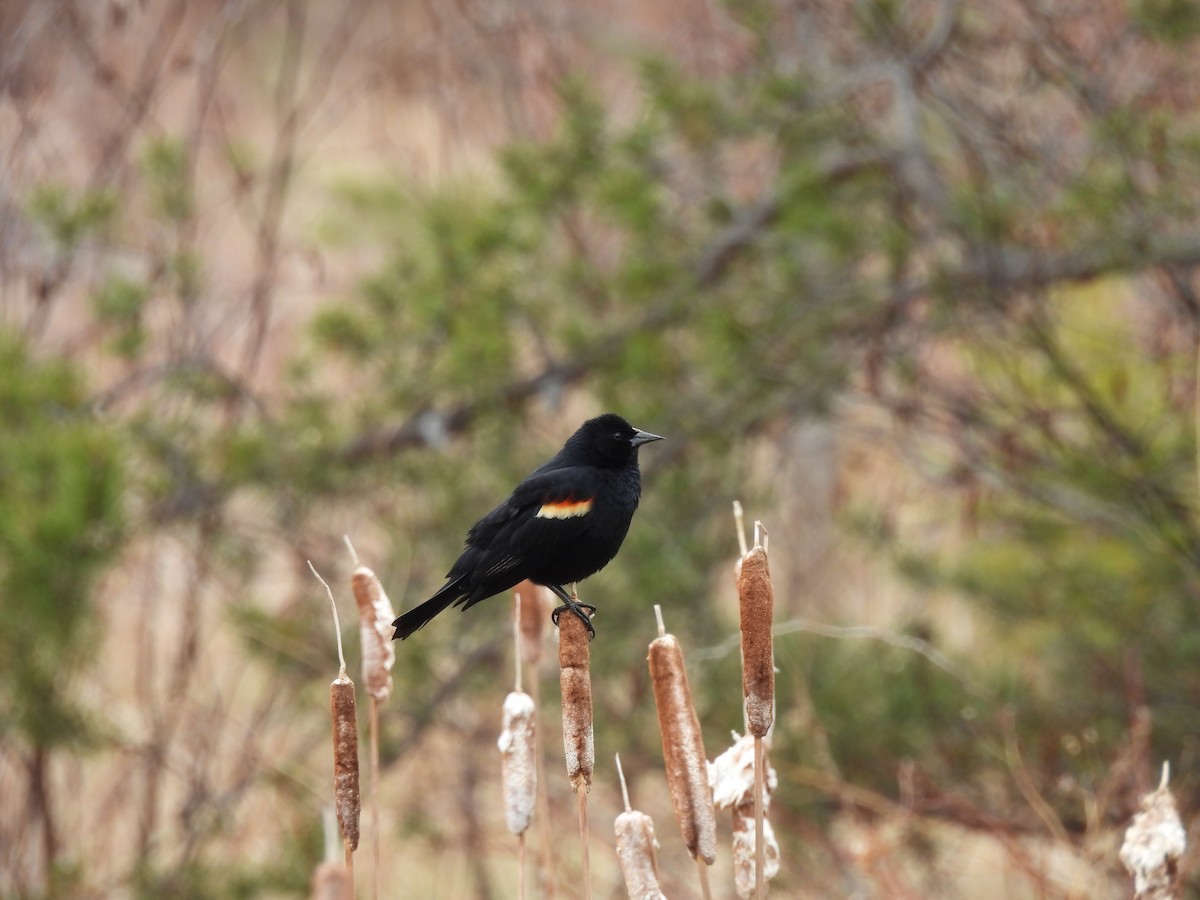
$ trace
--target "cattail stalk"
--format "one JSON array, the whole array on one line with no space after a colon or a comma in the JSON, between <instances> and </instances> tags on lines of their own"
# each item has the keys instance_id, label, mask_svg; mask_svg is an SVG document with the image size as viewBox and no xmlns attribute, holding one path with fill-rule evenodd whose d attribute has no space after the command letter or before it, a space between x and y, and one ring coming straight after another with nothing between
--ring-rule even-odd
<instances>
[{"instance_id":1,"label":"cattail stalk","mask_svg":"<svg viewBox=\"0 0 1200 900\"><path fill-rule=\"evenodd\" d=\"M675 637L665 632L660 607L655 605L659 636L649 646L648 660L658 715L667 781L678 823L686 846L698 865L703 896L710 897L706 867L715 861L716 826L702 735L691 697L682 651Z\"/></svg>"},{"instance_id":2,"label":"cattail stalk","mask_svg":"<svg viewBox=\"0 0 1200 900\"><path fill-rule=\"evenodd\" d=\"M570 783L578 798L584 897L591 898L589 839L587 808L587 794L591 787L594 764L592 694L589 668L590 664L589 634L582 620L571 612L559 618L559 653L565 759Z\"/></svg>"},{"instance_id":3,"label":"cattail stalk","mask_svg":"<svg viewBox=\"0 0 1200 900\"><path fill-rule=\"evenodd\" d=\"M539 667L544 655L546 624L549 618L549 605L546 600L547 592L544 588L529 581L523 581L514 588L517 601L520 605L520 659L529 670L528 691L533 700L535 708L540 708L540 686ZM553 856L551 837L551 812L544 778L537 781L535 817L538 835L538 861L539 883L543 900L553 900L554 892ZM535 737L536 764L540 768L544 759L544 743L543 730L537 730Z\"/></svg>"},{"instance_id":4,"label":"cattail stalk","mask_svg":"<svg viewBox=\"0 0 1200 900\"><path fill-rule=\"evenodd\" d=\"M774 667L772 634L774 601L766 548L762 542L765 531L759 522L755 522L754 547L742 555L737 574L742 654L744 707L747 729L754 740L754 765L756 789L754 795L755 851L755 897L762 900L765 893L765 866L764 811L762 806L764 757L763 740L773 724L774 704ZM739 522L738 532L744 546L744 536Z\"/></svg>"},{"instance_id":5,"label":"cattail stalk","mask_svg":"<svg viewBox=\"0 0 1200 900\"><path fill-rule=\"evenodd\" d=\"M391 672L396 658L391 637L391 623L395 618L394 609L378 578L370 568L361 565L349 537L344 535L344 540L356 567L352 575L351 584L359 615L363 683L369 695L369 742L372 854L372 896L378 898L382 878L379 779L379 726L378 705L389 697L393 684Z\"/></svg>"},{"instance_id":6,"label":"cattail stalk","mask_svg":"<svg viewBox=\"0 0 1200 900\"><path fill-rule=\"evenodd\" d=\"M651 816L631 808L628 791L618 754L615 759L624 803L624 811L615 818L616 849L627 891L630 900L666 900L659 885L655 851L658 845Z\"/></svg>"},{"instance_id":7,"label":"cattail stalk","mask_svg":"<svg viewBox=\"0 0 1200 900\"><path fill-rule=\"evenodd\" d=\"M525 834L533 817L537 790L536 725L536 708L532 697L521 690L521 607L519 597L514 599L514 690L506 696L503 707L503 726L498 746L502 754L502 778L504 791L506 823L509 831L518 836L518 899L525 900L525 869L526 847Z\"/></svg>"},{"instance_id":8,"label":"cattail stalk","mask_svg":"<svg viewBox=\"0 0 1200 900\"><path fill-rule=\"evenodd\" d=\"M337 640L339 671L330 688L330 701L333 730L334 789L335 810L342 835L347 870L353 883L353 853L359 842L360 793L359 788L358 740L354 682L346 675L346 663L341 641L340 622L332 590L309 561L309 568L325 588L330 600Z\"/></svg>"}]
</instances>

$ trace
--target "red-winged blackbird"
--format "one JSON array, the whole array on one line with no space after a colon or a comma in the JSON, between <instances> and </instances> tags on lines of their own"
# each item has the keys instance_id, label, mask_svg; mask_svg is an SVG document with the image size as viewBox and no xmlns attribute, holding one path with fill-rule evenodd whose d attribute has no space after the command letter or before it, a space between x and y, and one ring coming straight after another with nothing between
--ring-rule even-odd
<instances>
[{"instance_id":1,"label":"red-winged blackbird","mask_svg":"<svg viewBox=\"0 0 1200 900\"><path fill-rule=\"evenodd\" d=\"M526 579L550 588L564 603L552 613L555 622L566 609L581 617L594 637L587 610L595 609L570 596L563 588L593 575L614 558L627 533L640 496L641 480L638 464L638 447L661 437L636 429L618 415L606 414L585 422L569 439L559 453L524 479L510 497L477 522L468 532L465 549L447 575L447 582L428 600L396 618L394 639L405 639L450 605L462 605L465 609Z\"/></svg>"}]
</instances>

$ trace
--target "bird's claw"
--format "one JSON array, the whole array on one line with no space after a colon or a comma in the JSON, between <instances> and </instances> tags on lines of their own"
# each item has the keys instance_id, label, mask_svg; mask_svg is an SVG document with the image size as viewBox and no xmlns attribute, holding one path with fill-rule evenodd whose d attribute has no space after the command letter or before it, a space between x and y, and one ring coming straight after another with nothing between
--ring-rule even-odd
<instances>
[{"instance_id":1,"label":"bird's claw","mask_svg":"<svg viewBox=\"0 0 1200 900\"><path fill-rule=\"evenodd\" d=\"M584 624L588 632L589 642L595 638L595 630L589 618L596 613L597 608L592 605L574 601L562 605L553 610L551 614L552 623L557 627L559 623L559 617L564 611L569 611L576 615Z\"/></svg>"}]
</instances>

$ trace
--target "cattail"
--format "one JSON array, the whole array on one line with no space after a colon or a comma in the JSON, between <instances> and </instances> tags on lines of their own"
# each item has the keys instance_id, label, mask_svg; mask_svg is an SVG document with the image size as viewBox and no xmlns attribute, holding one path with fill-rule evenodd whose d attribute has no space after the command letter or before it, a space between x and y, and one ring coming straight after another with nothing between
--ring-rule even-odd
<instances>
[{"instance_id":1,"label":"cattail","mask_svg":"<svg viewBox=\"0 0 1200 900\"><path fill-rule=\"evenodd\" d=\"M578 616L566 613L559 620L559 650L564 746L568 776L572 787L577 793L581 787L589 791L592 781L594 758L592 698L589 667L590 663L589 636L586 627Z\"/></svg>"},{"instance_id":2,"label":"cattail","mask_svg":"<svg viewBox=\"0 0 1200 900\"><path fill-rule=\"evenodd\" d=\"M530 672L528 691L535 709L540 707L540 689L539 668L544 654L546 626L549 616L548 590L530 581L524 581L515 586L518 639L517 665L518 685L522 664L528 665ZM538 867L543 896L553 896L553 866L554 858L550 808L544 778L536 783L535 816L538 832ZM533 752L536 766L540 768L543 758L544 730L535 730ZM520 847L523 860L524 844L522 840Z\"/></svg>"},{"instance_id":3,"label":"cattail","mask_svg":"<svg viewBox=\"0 0 1200 900\"><path fill-rule=\"evenodd\" d=\"M614 825L616 840L616 849L627 891L630 900L666 900L658 883L656 852L658 845L651 816L631 808L627 787L621 766L619 755L616 756L616 762L625 808L616 818Z\"/></svg>"},{"instance_id":4,"label":"cattail","mask_svg":"<svg viewBox=\"0 0 1200 900\"><path fill-rule=\"evenodd\" d=\"M505 803L506 824L510 832L518 836L518 898L525 898L525 869L526 849L525 834L533 818L537 795L536 703L532 697L522 691L522 659L521 648L522 626L522 603L518 594L514 599L513 612L514 664L515 674L513 691L506 696L503 706L503 725L498 744L502 757L502 780Z\"/></svg>"},{"instance_id":5,"label":"cattail","mask_svg":"<svg viewBox=\"0 0 1200 900\"><path fill-rule=\"evenodd\" d=\"M342 672L331 684L330 690L332 718L333 722L335 805L338 820L343 836L352 849L357 849L359 841L359 824L360 804L357 725L354 683Z\"/></svg>"},{"instance_id":6,"label":"cattail","mask_svg":"<svg viewBox=\"0 0 1200 900\"><path fill-rule=\"evenodd\" d=\"M772 635L773 611L773 591L769 573L767 552L763 546L756 546L742 557L738 581L743 667L743 691L747 727L750 734L758 738L766 736L773 722L774 700L774 669Z\"/></svg>"},{"instance_id":7,"label":"cattail","mask_svg":"<svg viewBox=\"0 0 1200 900\"><path fill-rule=\"evenodd\" d=\"M352 576L352 591L358 607L361 639L363 684L370 696L381 702L387 699L390 694L393 684L391 673L395 659L391 623L396 617L391 603L379 580L369 567L358 565Z\"/></svg>"},{"instance_id":8,"label":"cattail","mask_svg":"<svg viewBox=\"0 0 1200 900\"><path fill-rule=\"evenodd\" d=\"M507 828L514 834L523 835L532 820L536 798L537 770L536 741L536 704L531 696L522 691L521 650L523 627L523 605L518 596L514 601L514 689L506 696L503 706L503 725L498 747L502 754L502 779L504 790Z\"/></svg>"},{"instance_id":9,"label":"cattail","mask_svg":"<svg viewBox=\"0 0 1200 900\"><path fill-rule=\"evenodd\" d=\"M710 865L715 861L715 819L707 773L707 764L699 722L692 703L682 652L674 636L664 633L660 609L656 605L655 610L659 620L659 637L650 643L648 660L658 714L668 786L684 842L692 856Z\"/></svg>"},{"instance_id":10,"label":"cattail","mask_svg":"<svg viewBox=\"0 0 1200 900\"><path fill-rule=\"evenodd\" d=\"M559 651L564 747L569 780L578 800L583 895L586 900L591 898L589 835L587 807L587 794L591 787L594 764L593 716L590 674L590 635L581 618L571 612L559 618Z\"/></svg>"},{"instance_id":11,"label":"cattail","mask_svg":"<svg viewBox=\"0 0 1200 900\"><path fill-rule=\"evenodd\" d=\"M743 673L744 709L748 732L753 738L752 774L754 786L751 807L753 827L750 844L756 855L750 870L755 881L755 896L760 900L764 895L767 866L766 855L767 846L764 799L766 791L764 784L765 754L763 740L773 725L774 705L773 612L774 599L769 569L765 532L760 522L755 521L753 549L746 551L740 504L735 504L735 516L742 555L736 570L739 599Z\"/></svg>"},{"instance_id":12,"label":"cattail","mask_svg":"<svg viewBox=\"0 0 1200 900\"><path fill-rule=\"evenodd\" d=\"M346 665L342 645L339 619L332 591L310 561L309 566L315 577L324 585L330 601L334 622L339 660L339 673L330 685L330 700L333 731L334 785L335 810L345 845L348 866L352 859L352 851L358 848L360 804L357 721L354 683L346 674Z\"/></svg>"},{"instance_id":13,"label":"cattail","mask_svg":"<svg viewBox=\"0 0 1200 900\"><path fill-rule=\"evenodd\" d=\"M1181 823L1174 799L1168 788L1169 766L1164 764L1161 782L1157 789L1143 798L1141 811L1136 814L1125 835L1119 858L1135 882L1135 900L1176 900L1180 897L1178 866L1186 848L1186 833Z\"/></svg>"},{"instance_id":14,"label":"cattail","mask_svg":"<svg viewBox=\"0 0 1200 900\"><path fill-rule=\"evenodd\" d=\"M780 869L780 850L772 828L765 816L769 803L769 794L777 784L777 774L767 765L765 754L761 757L762 768L756 767L755 758L761 743L750 735L739 737L735 732L733 746L715 759L709 768L714 804L719 808L731 808L733 812L733 859L736 890L740 898L748 898L761 889L758 872L761 857L762 883L774 877ZM755 795L758 773L765 769L760 798L762 812L762 854L758 853L757 825Z\"/></svg>"},{"instance_id":15,"label":"cattail","mask_svg":"<svg viewBox=\"0 0 1200 900\"><path fill-rule=\"evenodd\" d=\"M361 564L348 536L344 535L344 540L356 567L350 582L359 615L363 683L370 697L369 710L370 805L373 867L372 897L378 898L382 877L379 784L379 704L387 699L393 687L391 672L395 661L391 623L396 618L392 605L378 578L371 569Z\"/></svg>"},{"instance_id":16,"label":"cattail","mask_svg":"<svg viewBox=\"0 0 1200 900\"><path fill-rule=\"evenodd\" d=\"M506 825L511 833L519 835L527 830L532 820L536 796L536 766L535 743L536 725L534 701L524 692L513 691L506 696L503 706L503 729L497 745L502 754L502 776L504 789Z\"/></svg>"}]
</instances>

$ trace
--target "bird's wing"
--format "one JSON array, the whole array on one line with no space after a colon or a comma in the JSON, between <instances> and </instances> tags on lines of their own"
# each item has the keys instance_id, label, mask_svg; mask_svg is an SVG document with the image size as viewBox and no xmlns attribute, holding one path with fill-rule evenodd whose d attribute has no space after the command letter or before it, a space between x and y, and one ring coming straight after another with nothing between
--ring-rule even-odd
<instances>
[{"instance_id":1,"label":"bird's wing","mask_svg":"<svg viewBox=\"0 0 1200 900\"><path fill-rule=\"evenodd\" d=\"M595 470L588 467L567 467L548 471L538 471L522 482L508 499L480 520L468 533L467 544L478 552L473 561L477 571L489 580L520 570L560 551L586 532L600 479Z\"/></svg>"}]
</instances>

